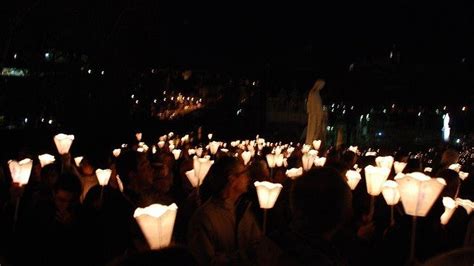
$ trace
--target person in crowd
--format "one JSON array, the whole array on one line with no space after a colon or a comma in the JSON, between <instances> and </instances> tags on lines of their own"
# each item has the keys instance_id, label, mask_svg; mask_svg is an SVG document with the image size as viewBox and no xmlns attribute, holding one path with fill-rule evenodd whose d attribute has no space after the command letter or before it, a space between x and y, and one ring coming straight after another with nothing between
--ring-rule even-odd
<instances>
[{"instance_id":1,"label":"person in crowd","mask_svg":"<svg viewBox=\"0 0 474 266\"><path fill-rule=\"evenodd\" d=\"M263 250L266 245L261 231L249 209L250 207L248 203L240 200L242 194L246 192L249 181L248 171L238 158L232 157L222 157L213 164L203 184L203 190L207 189L207 200L198 208L189 222L188 237L188 246L200 265L239 265L251 263L264 264L270 255L268 250ZM267 258L263 258L266 254Z\"/></svg>"},{"instance_id":2,"label":"person in crowd","mask_svg":"<svg viewBox=\"0 0 474 266\"><path fill-rule=\"evenodd\" d=\"M293 218L288 232L282 236L277 242L283 250L283 254L280 260L280 265L346 265L347 261L340 253L332 241L334 236L341 228L345 222L351 215L352 196L349 188L340 175L333 169L322 167L310 170L294 181L293 188L291 192L291 198Z\"/></svg>"}]
</instances>

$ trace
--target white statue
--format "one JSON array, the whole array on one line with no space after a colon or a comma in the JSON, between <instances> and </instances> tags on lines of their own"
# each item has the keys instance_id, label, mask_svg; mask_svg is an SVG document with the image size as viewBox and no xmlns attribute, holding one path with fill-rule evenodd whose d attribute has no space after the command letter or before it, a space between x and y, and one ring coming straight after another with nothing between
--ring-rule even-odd
<instances>
[{"instance_id":1,"label":"white statue","mask_svg":"<svg viewBox=\"0 0 474 266\"><path fill-rule=\"evenodd\" d=\"M305 144L312 144L313 140L319 140L323 138L324 130L324 115L322 101L319 92L325 85L325 81L319 78L314 84L311 90L309 91L307 101L307 110L308 118L306 136Z\"/></svg>"}]
</instances>

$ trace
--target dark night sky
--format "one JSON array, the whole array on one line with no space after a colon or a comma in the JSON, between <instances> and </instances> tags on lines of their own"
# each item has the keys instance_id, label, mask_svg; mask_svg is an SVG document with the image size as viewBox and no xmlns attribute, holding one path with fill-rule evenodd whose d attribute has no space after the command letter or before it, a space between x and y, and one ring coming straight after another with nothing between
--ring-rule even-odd
<instances>
[{"instance_id":1,"label":"dark night sky","mask_svg":"<svg viewBox=\"0 0 474 266\"><path fill-rule=\"evenodd\" d=\"M105 64L142 67L171 65L226 69L231 68L262 69L268 64L285 68L317 67L345 71L352 62L357 68L372 66L370 82L380 79L403 80L398 83L417 83L419 79L423 86L450 84L454 78L455 84L470 88L474 85L472 77L474 54L474 2L468 0L439 3L432 1L379 1L373 4L354 0L349 3L332 1L322 2L230 1L202 1L110 0L104 1L96 0L66 1L29 0L25 1L8 1L8 6L1 7L0 18L4 30L0 32L0 46L3 50L8 34L8 25L18 17L22 18L14 29L11 51L41 51L52 48L83 52ZM377 69L377 65L388 62L388 56L394 44L400 55L400 61L403 67L396 76L386 74L386 69ZM444 81L430 83L429 79L438 79L446 73ZM459 66L464 59L464 67ZM347 82L358 83L352 80Z\"/></svg>"},{"instance_id":2,"label":"dark night sky","mask_svg":"<svg viewBox=\"0 0 474 266\"><path fill-rule=\"evenodd\" d=\"M162 3L156 0L112 1L8 1L12 7L3 6L1 12L2 24L31 8L14 32L13 46L31 49L58 47L83 50L91 54L114 50L118 55L144 62L163 60L163 54L171 61L185 58L195 61L224 58L231 60L271 60L294 56L310 49L318 60L348 62L368 56L387 55L394 43L401 49L405 60L419 62L459 60L472 54L474 23L473 19L474 3L470 1L458 1L440 4L408 1L381 1L369 4L356 1L349 3L298 3L294 2L280 3L274 2L256 3L241 1L230 2L182 1L165 1L170 3ZM7 33L2 30L2 41Z\"/></svg>"}]
</instances>

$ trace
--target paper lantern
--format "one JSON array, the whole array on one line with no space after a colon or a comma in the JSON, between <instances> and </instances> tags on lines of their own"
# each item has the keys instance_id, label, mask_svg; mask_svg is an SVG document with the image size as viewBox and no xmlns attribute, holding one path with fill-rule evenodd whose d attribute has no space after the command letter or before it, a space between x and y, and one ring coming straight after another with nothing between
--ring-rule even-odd
<instances>
[{"instance_id":1,"label":"paper lantern","mask_svg":"<svg viewBox=\"0 0 474 266\"><path fill-rule=\"evenodd\" d=\"M295 179L303 174L303 168L301 167L297 168L292 168L286 171L285 174L290 178L294 180Z\"/></svg>"},{"instance_id":2,"label":"paper lantern","mask_svg":"<svg viewBox=\"0 0 474 266\"><path fill-rule=\"evenodd\" d=\"M69 151L71 146L74 139L74 135L68 135L61 133L54 136L54 141L59 154L62 155L67 154Z\"/></svg>"},{"instance_id":3,"label":"paper lantern","mask_svg":"<svg viewBox=\"0 0 474 266\"><path fill-rule=\"evenodd\" d=\"M403 177L396 180L399 185L399 189L402 203L407 214L414 216L419 216L424 217L428 212L446 184L445 180L441 178L432 178L420 172L408 173Z\"/></svg>"},{"instance_id":4,"label":"paper lantern","mask_svg":"<svg viewBox=\"0 0 474 266\"><path fill-rule=\"evenodd\" d=\"M168 206L159 204L153 204L145 208L137 208L134 213L134 217L139 225L151 249L158 249L166 247L170 244L178 207L175 203Z\"/></svg>"},{"instance_id":5,"label":"paper lantern","mask_svg":"<svg viewBox=\"0 0 474 266\"><path fill-rule=\"evenodd\" d=\"M139 141L140 142L142 138L142 134L143 133L139 132L135 134L137 141Z\"/></svg>"},{"instance_id":6,"label":"paper lantern","mask_svg":"<svg viewBox=\"0 0 474 266\"><path fill-rule=\"evenodd\" d=\"M283 186L281 184L268 182L269 181L265 181L261 182L257 181L254 184L256 188L259 201L260 208L265 209L272 209L276 201Z\"/></svg>"},{"instance_id":7,"label":"paper lantern","mask_svg":"<svg viewBox=\"0 0 474 266\"><path fill-rule=\"evenodd\" d=\"M365 153L365 156L375 156L378 154L374 151L369 151Z\"/></svg>"},{"instance_id":8,"label":"paper lantern","mask_svg":"<svg viewBox=\"0 0 474 266\"><path fill-rule=\"evenodd\" d=\"M469 216L470 214L474 208L474 202L473 202L470 200L458 198L456 198L456 204L463 207L466 211Z\"/></svg>"},{"instance_id":9,"label":"paper lantern","mask_svg":"<svg viewBox=\"0 0 474 266\"><path fill-rule=\"evenodd\" d=\"M179 149L176 149L172 150L172 152L174 156L175 160L178 160L180 156L181 152L181 150Z\"/></svg>"},{"instance_id":10,"label":"paper lantern","mask_svg":"<svg viewBox=\"0 0 474 266\"><path fill-rule=\"evenodd\" d=\"M318 153L316 150L311 150L304 154L303 153L302 159L303 169L306 171L310 170L313 164L314 160Z\"/></svg>"},{"instance_id":11,"label":"paper lantern","mask_svg":"<svg viewBox=\"0 0 474 266\"><path fill-rule=\"evenodd\" d=\"M165 143L166 142L162 140L158 142L158 147L161 149L164 147Z\"/></svg>"},{"instance_id":12,"label":"paper lantern","mask_svg":"<svg viewBox=\"0 0 474 266\"><path fill-rule=\"evenodd\" d=\"M391 156L378 156L380 157L376 157L375 161L377 166L380 167L387 168L391 170L394 160L395 159Z\"/></svg>"},{"instance_id":13,"label":"paper lantern","mask_svg":"<svg viewBox=\"0 0 474 266\"><path fill-rule=\"evenodd\" d=\"M321 145L321 140L315 140L311 143L313 144L313 148L316 150L319 150Z\"/></svg>"},{"instance_id":14,"label":"paper lantern","mask_svg":"<svg viewBox=\"0 0 474 266\"><path fill-rule=\"evenodd\" d=\"M407 164L408 163L395 161L394 164L394 169L396 174L402 173Z\"/></svg>"},{"instance_id":15,"label":"paper lantern","mask_svg":"<svg viewBox=\"0 0 474 266\"><path fill-rule=\"evenodd\" d=\"M269 168L274 168L276 166L275 159L275 155L273 154L267 154L266 156L266 160L268 164Z\"/></svg>"},{"instance_id":16,"label":"paper lantern","mask_svg":"<svg viewBox=\"0 0 474 266\"><path fill-rule=\"evenodd\" d=\"M353 190L357 187L357 186L360 180L361 180L361 176L359 172L355 170L348 170L346 173L347 182L352 191Z\"/></svg>"},{"instance_id":17,"label":"paper lantern","mask_svg":"<svg viewBox=\"0 0 474 266\"><path fill-rule=\"evenodd\" d=\"M274 159L276 167L282 167L284 163L284 158L283 154L275 154L274 157Z\"/></svg>"},{"instance_id":18,"label":"paper lantern","mask_svg":"<svg viewBox=\"0 0 474 266\"><path fill-rule=\"evenodd\" d=\"M390 169L389 168L381 167L375 167L371 165L368 166L364 168L366 180L367 190L368 194L375 196L379 195L381 193L383 184L387 179L390 173Z\"/></svg>"},{"instance_id":19,"label":"paper lantern","mask_svg":"<svg viewBox=\"0 0 474 266\"><path fill-rule=\"evenodd\" d=\"M442 225L446 225L448 223L452 216L457 206L456 202L451 198L449 197L443 197L442 202L445 208L445 210L441 216L440 219L440 221Z\"/></svg>"},{"instance_id":20,"label":"paper lantern","mask_svg":"<svg viewBox=\"0 0 474 266\"><path fill-rule=\"evenodd\" d=\"M41 154L43 155L39 155L38 158L40 162L41 168L42 168L47 165L51 164L55 162L55 157L53 155L47 154Z\"/></svg>"},{"instance_id":21,"label":"paper lantern","mask_svg":"<svg viewBox=\"0 0 474 266\"><path fill-rule=\"evenodd\" d=\"M400 194L398 188L398 183L394 181L390 180L389 180L384 183L382 190L382 194L387 204L388 205L393 206L391 205L395 205L399 202L400 198Z\"/></svg>"},{"instance_id":22,"label":"paper lantern","mask_svg":"<svg viewBox=\"0 0 474 266\"><path fill-rule=\"evenodd\" d=\"M181 142L184 143L190 142L189 141L189 135L187 134L181 138Z\"/></svg>"},{"instance_id":23,"label":"paper lantern","mask_svg":"<svg viewBox=\"0 0 474 266\"><path fill-rule=\"evenodd\" d=\"M119 148L115 149L112 151L112 153L114 157L118 157L120 154L121 153L121 149Z\"/></svg>"},{"instance_id":24,"label":"paper lantern","mask_svg":"<svg viewBox=\"0 0 474 266\"><path fill-rule=\"evenodd\" d=\"M110 169L98 169L96 170L96 174L99 184L102 186L106 186L108 183L111 176L112 170Z\"/></svg>"},{"instance_id":25,"label":"paper lantern","mask_svg":"<svg viewBox=\"0 0 474 266\"><path fill-rule=\"evenodd\" d=\"M10 160L8 163L12 179L14 183L18 183L21 186L26 185L28 182L30 177L31 171L33 165L33 161L31 159L27 158L18 162L18 161L14 160Z\"/></svg>"},{"instance_id":26,"label":"paper lantern","mask_svg":"<svg viewBox=\"0 0 474 266\"><path fill-rule=\"evenodd\" d=\"M213 141L209 143L209 149L212 155L213 153L213 155L216 154L220 145L220 143L215 141Z\"/></svg>"},{"instance_id":27,"label":"paper lantern","mask_svg":"<svg viewBox=\"0 0 474 266\"><path fill-rule=\"evenodd\" d=\"M241 156L243 160L245 165L247 165L249 162L251 158L251 152L249 151L246 151L242 152Z\"/></svg>"},{"instance_id":28,"label":"paper lantern","mask_svg":"<svg viewBox=\"0 0 474 266\"><path fill-rule=\"evenodd\" d=\"M317 157L314 160L314 165L317 167L322 167L324 166L326 161L326 157L319 157L315 156Z\"/></svg>"},{"instance_id":29,"label":"paper lantern","mask_svg":"<svg viewBox=\"0 0 474 266\"><path fill-rule=\"evenodd\" d=\"M78 167L80 167L80 165L84 157L82 156L78 156L74 158L75 165Z\"/></svg>"},{"instance_id":30,"label":"paper lantern","mask_svg":"<svg viewBox=\"0 0 474 266\"><path fill-rule=\"evenodd\" d=\"M464 181L469 175L469 173L461 171L459 171L459 178Z\"/></svg>"},{"instance_id":31,"label":"paper lantern","mask_svg":"<svg viewBox=\"0 0 474 266\"><path fill-rule=\"evenodd\" d=\"M356 155L358 152L358 146L351 146L347 149L350 151L354 152Z\"/></svg>"},{"instance_id":32,"label":"paper lantern","mask_svg":"<svg viewBox=\"0 0 474 266\"><path fill-rule=\"evenodd\" d=\"M461 168L461 165L457 163L453 164L451 164L448 168L455 171L459 173Z\"/></svg>"},{"instance_id":33,"label":"paper lantern","mask_svg":"<svg viewBox=\"0 0 474 266\"><path fill-rule=\"evenodd\" d=\"M301 153L308 153L310 151L311 147L310 145L304 144L301 151L303 152Z\"/></svg>"},{"instance_id":34,"label":"paper lantern","mask_svg":"<svg viewBox=\"0 0 474 266\"><path fill-rule=\"evenodd\" d=\"M205 156L204 158L199 158L195 155L193 158L193 167L194 169L185 173L193 187L197 187L201 185L208 172L214 161L211 161L209 156Z\"/></svg>"},{"instance_id":35,"label":"paper lantern","mask_svg":"<svg viewBox=\"0 0 474 266\"><path fill-rule=\"evenodd\" d=\"M286 156L287 158L290 157L295 148L293 147L288 147L286 151Z\"/></svg>"}]
</instances>

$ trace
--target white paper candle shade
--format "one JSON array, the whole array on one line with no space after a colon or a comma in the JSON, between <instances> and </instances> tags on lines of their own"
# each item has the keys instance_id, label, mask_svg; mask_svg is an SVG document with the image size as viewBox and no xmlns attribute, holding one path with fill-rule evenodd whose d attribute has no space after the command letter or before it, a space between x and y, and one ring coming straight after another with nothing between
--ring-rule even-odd
<instances>
[{"instance_id":1,"label":"white paper candle shade","mask_svg":"<svg viewBox=\"0 0 474 266\"><path fill-rule=\"evenodd\" d=\"M310 145L304 144L302 148L302 153L308 153L310 151L311 147Z\"/></svg>"},{"instance_id":2,"label":"white paper candle shade","mask_svg":"<svg viewBox=\"0 0 474 266\"><path fill-rule=\"evenodd\" d=\"M77 156L79 157L75 157L74 160L76 166L79 167L80 167L80 165L84 157L82 156Z\"/></svg>"},{"instance_id":3,"label":"white paper candle shade","mask_svg":"<svg viewBox=\"0 0 474 266\"><path fill-rule=\"evenodd\" d=\"M351 146L347 149L350 151L354 152L356 155L358 152L358 146Z\"/></svg>"},{"instance_id":4,"label":"white paper candle shade","mask_svg":"<svg viewBox=\"0 0 474 266\"><path fill-rule=\"evenodd\" d=\"M297 168L292 168L286 171L285 174L290 178L293 180L294 180L303 174L303 168L301 167Z\"/></svg>"},{"instance_id":5,"label":"white paper candle shade","mask_svg":"<svg viewBox=\"0 0 474 266\"><path fill-rule=\"evenodd\" d=\"M98 169L96 170L96 174L99 184L102 186L106 186L108 183L112 173L111 169Z\"/></svg>"},{"instance_id":6,"label":"white paper candle shade","mask_svg":"<svg viewBox=\"0 0 474 266\"><path fill-rule=\"evenodd\" d=\"M174 203L168 206L157 204L153 204L145 208L137 208L134 213L134 217L139 225L151 249L155 250L169 246L172 236L177 210L178 206Z\"/></svg>"},{"instance_id":7,"label":"white paper candle shade","mask_svg":"<svg viewBox=\"0 0 474 266\"><path fill-rule=\"evenodd\" d=\"M41 154L43 155L39 155L38 158L40 162L41 168L45 167L47 165L51 164L55 162L55 157L53 155L49 154Z\"/></svg>"},{"instance_id":8,"label":"white paper candle shade","mask_svg":"<svg viewBox=\"0 0 474 266\"><path fill-rule=\"evenodd\" d=\"M311 143L313 144L313 148L316 150L319 150L321 145L321 140L315 140Z\"/></svg>"},{"instance_id":9,"label":"white paper candle shade","mask_svg":"<svg viewBox=\"0 0 474 266\"><path fill-rule=\"evenodd\" d=\"M211 153L211 154L215 155L217 152L220 145L220 143L215 141L213 141L209 143L209 149Z\"/></svg>"},{"instance_id":10,"label":"white paper candle shade","mask_svg":"<svg viewBox=\"0 0 474 266\"><path fill-rule=\"evenodd\" d=\"M193 170L189 171L185 173L193 187L196 187L201 185L208 172L210 168L214 162L209 159L209 156L205 156L204 158L199 158L195 155L193 158Z\"/></svg>"},{"instance_id":11,"label":"white paper candle shade","mask_svg":"<svg viewBox=\"0 0 474 266\"><path fill-rule=\"evenodd\" d=\"M14 183L18 183L21 186L26 185L28 182L30 177L31 171L33 165L33 161L31 159L27 158L20 161L10 160L8 163L12 179Z\"/></svg>"},{"instance_id":12,"label":"white paper candle shade","mask_svg":"<svg viewBox=\"0 0 474 266\"><path fill-rule=\"evenodd\" d=\"M382 191L382 194L388 206L396 205L399 202L400 198L400 194L398 188L398 183L394 181L390 180L389 180L384 183Z\"/></svg>"},{"instance_id":13,"label":"white paper candle shade","mask_svg":"<svg viewBox=\"0 0 474 266\"><path fill-rule=\"evenodd\" d=\"M378 156L380 157L376 157L375 161L377 166L380 167L387 168L391 170L394 160L395 159L391 156Z\"/></svg>"},{"instance_id":14,"label":"white paper candle shade","mask_svg":"<svg viewBox=\"0 0 474 266\"><path fill-rule=\"evenodd\" d=\"M160 141L158 142L158 146L161 150L164 146L165 144L165 141Z\"/></svg>"},{"instance_id":15,"label":"white paper candle shade","mask_svg":"<svg viewBox=\"0 0 474 266\"><path fill-rule=\"evenodd\" d=\"M60 133L61 134L57 134L54 138L54 141L59 154L62 155L67 154L69 151L71 146L74 139L74 135L68 135Z\"/></svg>"},{"instance_id":16,"label":"white paper candle shade","mask_svg":"<svg viewBox=\"0 0 474 266\"><path fill-rule=\"evenodd\" d=\"M399 185L399 189L402 203L407 214L413 216L419 216L424 217L428 212L446 184L445 180L441 178L431 178L422 173L417 172L408 174L403 177L396 180Z\"/></svg>"},{"instance_id":17,"label":"white paper candle shade","mask_svg":"<svg viewBox=\"0 0 474 266\"><path fill-rule=\"evenodd\" d=\"M402 173L407 164L408 163L395 161L394 164L394 169L396 174Z\"/></svg>"},{"instance_id":18,"label":"white paper candle shade","mask_svg":"<svg viewBox=\"0 0 474 266\"><path fill-rule=\"evenodd\" d=\"M348 170L346 173L347 182L352 191L353 190L357 187L357 186L360 180L361 180L361 176L359 172L355 170Z\"/></svg>"},{"instance_id":19,"label":"white paper candle shade","mask_svg":"<svg viewBox=\"0 0 474 266\"><path fill-rule=\"evenodd\" d=\"M302 159L303 169L306 171L310 170L313 164L314 160L317 155L317 151L313 150L311 150L306 153L303 154Z\"/></svg>"},{"instance_id":20,"label":"white paper candle shade","mask_svg":"<svg viewBox=\"0 0 474 266\"><path fill-rule=\"evenodd\" d=\"M445 210L441 216L440 219L441 224L444 225L448 224L457 206L456 202L451 198L449 197L443 197L442 202L445 208Z\"/></svg>"},{"instance_id":21,"label":"white paper candle shade","mask_svg":"<svg viewBox=\"0 0 474 266\"><path fill-rule=\"evenodd\" d=\"M377 154L377 152L373 151L369 151L365 153L365 156L376 156Z\"/></svg>"},{"instance_id":22,"label":"white paper candle shade","mask_svg":"<svg viewBox=\"0 0 474 266\"><path fill-rule=\"evenodd\" d=\"M279 153L281 154L275 154L274 156L275 166L278 167L282 167L284 163L284 158L283 154Z\"/></svg>"},{"instance_id":23,"label":"white paper candle shade","mask_svg":"<svg viewBox=\"0 0 474 266\"><path fill-rule=\"evenodd\" d=\"M268 154L267 153L266 158L269 168L274 168L276 166L275 159L275 155L273 154Z\"/></svg>"},{"instance_id":24,"label":"white paper candle shade","mask_svg":"<svg viewBox=\"0 0 474 266\"><path fill-rule=\"evenodd\" d=\"M180 156L181 152L181 150L179 149L175 149L171 151L173 152L172 153L174 156L175 160L178 160Z\"/></svg>"},{"instance_id":25,"label":"white paper candle shade","mask_svg":"<svg viewBox=\"0 0 474 266\"><path fill-rule=\"evenodd\" d=\"M247 165L249 162L251 158L251 152L249 151L246 151L242 152L241 156L243 160L245 165Z\"/></svg>"},{"instance_id":26,"label":"white paper candle shade","mask_svg":"<svg viewBox=\"0 0 474 266\"><path fill-rule=\"evenodd\" d=\"M466 211L469 216L470 214L474 208L474 202L473 202L470 200L458 198L456 198L456 204L463 207Z\"/></svg>"},{"instance_id":27,"label":"white paper candle shade","mask_svg":"<svg viewBox=\"0 0 474 266\"><path fill-rule=\"evenodd\" d=\"M317 157L314 160L314 165L317 167L322 167L324 166L326 161L326 157L319 157L315 156Z\"/></svg>"},{"instance_id":28,"label":"white paper candle shade","mask_svg":"<svg viewBox=\"0 0 474 266\"><path fill-rule=\"evenodd\" d=\"M469 175L469 173L461 171L459 171L459 178L464 181Z\"/></svg>"},{"instance_id":29,"label":"white paper candle shade","mask_svg":"<svg viewBox=\"0 0 474 266\"><path fill-rule=\"evenodd\" d=\"M387 179L389 175L390 171L390 169L389 168L379 167L375 167L371 165L368 166L364 168L365 172L366 182L368 195L369 194L373 196L377 196L381 194L383 184Z\"/></svg>"},{"instance_id":30,"label":"white paper candle shade","mask_svg":"<svg viewBox=\"0 0 474 266\"><path fill-rule=\"evenodd\" d=\"M119 155L120 157L121 150L119 147L118 149L114 149L112 153L115 158L116 156L116 159Z\"/></svg>"},{"instance_id":31,"label":"white paper candle shade","mask_svg":"<svg viewBox=\"0 0 474 266\"><path fill-rule=\"evenodd\" d=\"M268 182L269 181L265 181L261 182L257 181L254 184L256 188L259 201L260 208L265 209L269 209L273 208L283 186L281 184Z\"/></svg>"},{"instance_id":32,"label":"white paper candle shade","mask_svg":"<svg viewBox=\"0 0 474 266\"><path fill-rule=\"evenodd\" d=\"M448 168L455 171L459 173L461 168L461 165L457 163L453 164L451 164Z\"/></svg>"}]
</instances>

